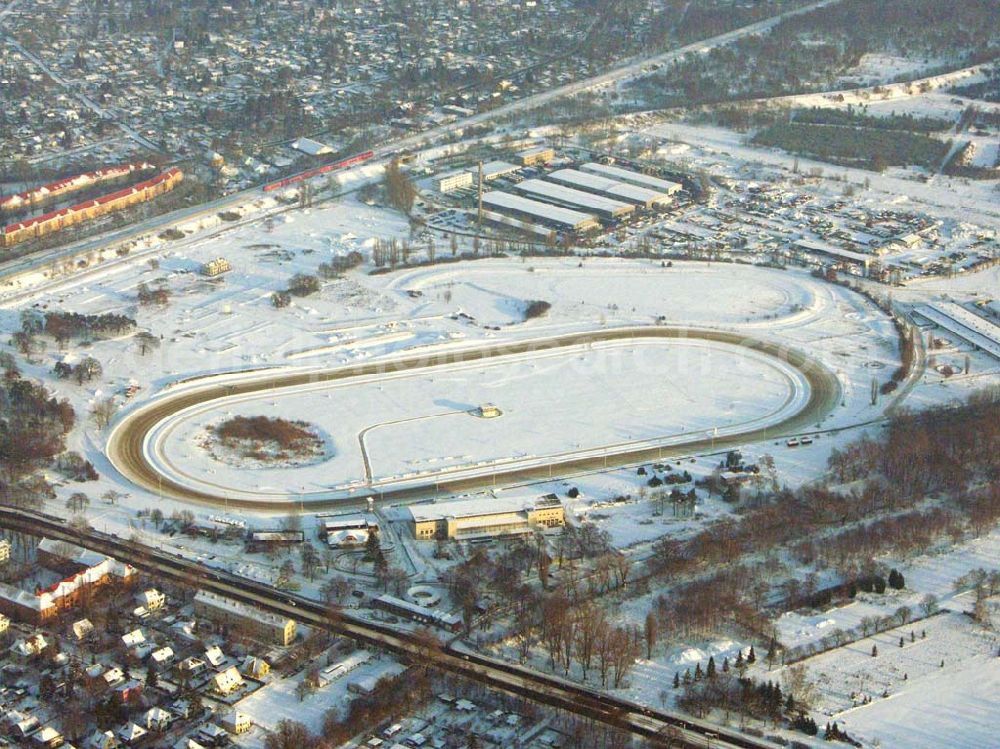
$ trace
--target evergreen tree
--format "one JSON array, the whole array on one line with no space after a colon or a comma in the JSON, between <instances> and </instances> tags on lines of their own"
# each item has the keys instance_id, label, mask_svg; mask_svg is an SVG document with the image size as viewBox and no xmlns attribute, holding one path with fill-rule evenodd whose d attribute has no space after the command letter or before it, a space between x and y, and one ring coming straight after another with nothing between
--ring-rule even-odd
<instances>
[{"instance_id":1,"label":"evergreen tree","mask_svg":"<svg viewBox=\"0 0 1000 749\"><path fill-rule=\"evenodd\" d=\"M673 682L673 688L675 689L679 688L680 684L680 680L679 673L675 671Z\"/></svg>"},{"instance_id":2,"label":"evergreen tree","mask_svg":"<svg viewBox=\"0 0 1000 749\"><path fill-rule=\"evenodd\" d=\"M871 654L872 657L877 657L878 653L877 645L873 644Z\"/></svg>"},{"instance_id":3,"label":"evergreen tree","mask_svg":"<svg viewBox=\"0 0 1000 749\"><path fill-rule=\"evenodd\" d=\"M725 657L722 665L722 669L723 673L728 673L730 668L729 663L728 657Z\"/></svg>"},{"instance_id":4,"label":"evergreen tree","mask_svg":"<svg viewBox=\"0 0 1000 749\"><path fill-rule=\"evenodd\" d=\"M703 675L703 673L699 662L696 667L694 674L694 680L697 681L701 679Z\"/></svg>"},{"instance_id":5,"label":"evergreen tree","mask_svg":"<svg viewBox=\"0 0 1000 749\"><path fill-rule=\"evenodd\" d=\"M747 658L747 663L751 665L755 663L756 659L755 651L753 645L751 645Z\"/></svg>"},{"instance_id":6,"label":"evergreen tree","mask_svg":"<svg viewBox=\"0 0 1000 749\"><path fill-rule=\"evenodd\" d=\"M714 657L710 657L708 662L706 674L709 679L714 679L716 675L716 666L714 661Z\"/></svg>"}]
</instances>

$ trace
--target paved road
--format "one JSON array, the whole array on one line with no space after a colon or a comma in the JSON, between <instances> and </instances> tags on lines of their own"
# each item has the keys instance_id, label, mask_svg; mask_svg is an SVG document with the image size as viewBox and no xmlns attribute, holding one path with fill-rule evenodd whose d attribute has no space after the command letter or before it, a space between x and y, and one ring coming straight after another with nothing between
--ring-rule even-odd
<instances>
[{"instance_id":1,"label":"paved road","mask_svg":"<svg viewBox=\"0 0 1000 749\"><path fill-rule=\"evenodd\" d=\"M160 473L146 456L147 438L159 423L183 410L219 399L277 389L295 388L359 377L369 377L435 366L481 360L598 342L642 338L692 338L743 347L778 358L800 371L811 388L804 407L779 423L716 437L703 436L681 444L650 444L605 455L563 455L536 464L498 468L485 475L428 478L426 484L370 489L360 494L375 494L380 501L414 501L440 495L462 493L499 485L520 485L588 471L653 461L683 454L815 430L818 423L840 402L841 390L838 378L814 359L782 345L731 332L664 327L639 327L601 330L438 353L309 372L285 372L253 378L214 379L209 383L166 393L124 415L114 427L106 449L110 461L125 478L151 492L191 502L264 511L285 511L307 499L310 509L317 510L361 503L365 498L345 492L332 496L311 498L290 494L284 498L265 499L194 489Z\"/></svg>"}]
</instances>

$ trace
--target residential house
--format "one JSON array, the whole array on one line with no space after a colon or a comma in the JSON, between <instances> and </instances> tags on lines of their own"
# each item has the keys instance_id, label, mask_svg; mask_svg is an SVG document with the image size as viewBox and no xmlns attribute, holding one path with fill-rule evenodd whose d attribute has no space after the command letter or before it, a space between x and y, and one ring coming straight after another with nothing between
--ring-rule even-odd
<instances>
[{"instance_id":1,"label":"residential house","mask_svg":"<svg viewBox=\"0 0 1000 749\"><path fill-rule=\"evenodd\" d=\"M77 641L82 641L91 635L94 631L94 624L88 619L84 618L73 623L71 627L72 632Z\"/></svg>"},{"instance_id":2,"label":"residential house","mask_svg":"<svg viewBox=\"0 0 1000 749\"><path fill-rule=\"evenodd\" d=\"M144 714L143 719L143 725L147 731L157 732L161 732L167 729L174 720L174 716L167 711L159 707L153 707Z\"/></svg>"},{"instance_id":3,"label":"residential house","mask_svg":"<svg viewBox=\"0 0 1000 749\"><path fill-rule=\"evenodd\" d=\"M242 665L242 670L243 674L258 681L267 677L270 671L270 664L265 660L255 656L247 656Z\"/></svg>"},{"instance_id":4,"label":"residential house","mask_svg":"<svg viewBox=\"0 0 1000 749\"><path fill-rule=\"evenodd\" d=\"M213 678L214 688L217 693L224 696L231 694L243 686L244 680L235 666L232 666L227 669L219 673L215 674Z\"/></svg>"},{"instance_id":5,"label":"residential house","mask_svg":"<svg viewBox=\"0 0 1000 749\"><path fill-rule=\"evenodd\" d=\"M235 735L242 735L252 730L253 722L249 716L236 710L231 710L222 715L219 721L220 725L227 731Z\"/></svg>"}]
</instances>

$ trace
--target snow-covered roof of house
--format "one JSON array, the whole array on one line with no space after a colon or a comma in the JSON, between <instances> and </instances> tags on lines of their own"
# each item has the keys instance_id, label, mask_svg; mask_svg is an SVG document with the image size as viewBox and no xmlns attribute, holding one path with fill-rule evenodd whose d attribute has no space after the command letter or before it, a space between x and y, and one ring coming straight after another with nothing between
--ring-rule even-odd
<instances>
[{"instance_id":1,"label":"snow-covered roof of house","mask_svg":"<svg viewBox=\"0 0 1000 749\"><path fill-rule=\"evenodd\" d=\"M205 658L213 667L217 667L224 663L227 658L219 646L214 646L205 651Z\"/></svg>"}]
</instances>

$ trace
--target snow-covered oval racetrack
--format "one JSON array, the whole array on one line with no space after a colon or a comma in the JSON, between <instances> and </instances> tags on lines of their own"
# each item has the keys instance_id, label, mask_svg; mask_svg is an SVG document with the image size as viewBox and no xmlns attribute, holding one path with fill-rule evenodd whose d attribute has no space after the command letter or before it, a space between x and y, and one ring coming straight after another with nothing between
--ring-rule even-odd
<instances>
[{"instance_id":1,"label":"snow-covered oval racetrack","mask_svg":"<svg viewBox=\"0 0 1000 749\"><path fill-rule=\"evenodd\" d=\"M469 348L450 349L325 370L283 371L223 377L165 392L120 418L109 438L107 448L109 460L125 478L151 491L182 500L259 510L287 511L289 505L307 502L311 509L354 504L370 494L392 501L414 500L445 493L463 492L494 485L514 485L613 466L639 463L712 447L721 447L811 429L840 401L840 383L836 376L813 359L780 344L723 331L659 326L607 329ZM334 482L311 489L279 488L241 486L194 476L178 465L183 461L165 452L162 444L185 422L247 402L295 397L310 391L367 384L379 387L398 379L419 375L421 370L441 376L475 367L506 365L511 362L533 362L580 351L601 350L628 345L630 350L648 344L695 351L714 349L743 356L751 365L750 377L769 371L775 376L769 403L717 429L705 430L705 422L694 421L691 428L661 433L612 434L596 443L559 450L544 446L541 451L500 461L452 466L372 477L364 436L379 426L393 426L396 422L366 426L360 438L366 466L366 479L350 485ZM676 373L666 366L655 376L667 378ZM525 426L512 420L509 428L520 431ZM504 426L502 418L491 428Z\"/></svg>"}]
</instances>

